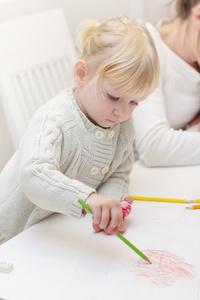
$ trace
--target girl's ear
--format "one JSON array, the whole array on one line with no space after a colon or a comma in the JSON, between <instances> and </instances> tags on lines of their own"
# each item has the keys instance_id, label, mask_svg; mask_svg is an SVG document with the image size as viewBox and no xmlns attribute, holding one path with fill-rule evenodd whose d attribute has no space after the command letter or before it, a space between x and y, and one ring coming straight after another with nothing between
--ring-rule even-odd
<instances>
[{"instance_id":1,"label":"girl's ear","mask_svg":"<svg viewBox=\"0 0 200 300\"><path fill-rule=\"evenodd\" d=\"M200 5L199 5L195 8L193 16L195 31L196 29L199 33L200 31Z\"/></svg>"},{"instance_id":2,"label":"girl's ear","mask_svg":"<svg viewBox=\"0 0 200 300\"><path fill-rule=\"evenodd\" d=\"M88 66L86 62L83 60L78 60L75 65L74 68L74 79L77 85L81 87L82 85L83 87L84 81L85 81L88 70Z\"/></svg>"}]
</instances>

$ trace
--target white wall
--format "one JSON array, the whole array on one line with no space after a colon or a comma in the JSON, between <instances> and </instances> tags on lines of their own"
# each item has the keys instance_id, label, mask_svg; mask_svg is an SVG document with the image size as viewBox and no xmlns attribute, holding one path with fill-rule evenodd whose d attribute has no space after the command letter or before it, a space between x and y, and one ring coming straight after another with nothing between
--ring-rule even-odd
<instances>
[{"instance_id":1,"label":"white wall","mask_svg":"<svg viewBox=\"0 0 200 300\"><path fill-rule=\"evenodd\" d=\"M143 3L143 15L145 20L155 24L162 18L168 17L169 18L173 18L175 14L175 6L176 0L144 0Z\"/></svg>"},{"instance_id":2,"label":"white wall","mask_svg":"<svg viewBox=\"0 0 200 300\"><path fill-rule=\"evenodd\" d=\"M73 37L75 37L77 25L84 19L89 17L93 18L97 18L100 22L114 16L123 15L127 15L131 17L136 17L142 13L141 8L142 0L84 0L86 1L80 0L15 0L6 2L6 1L1 4L1 0L0 1L0 22L5 21L28 14L40 11L57 7L62 7L64 11L69 27Z\"/></svg>"},{"instance_id":3,"label":"white wall","mask_svg":"<svg viewBox=\"0 0 200 300\"><path fill-rule=\"evenodd\" d=\"M0 0L0 23L18 17L57 7L63 8L69 28L73 38L75 39L77 25L83 20L87 18L95 18L100 22L101 22L111 17L122 15L126 15L132 18L141 18L150 21L154 23L159 19L159 15L167 13L166 8L162 6L163 3L171 0L84 0L86 1L80 0L18 0L2 1ZM0 152L0 172L13 153L13 148L6 122L0 103L0 139L1 143Z\"/></svg>"}]
</instances>

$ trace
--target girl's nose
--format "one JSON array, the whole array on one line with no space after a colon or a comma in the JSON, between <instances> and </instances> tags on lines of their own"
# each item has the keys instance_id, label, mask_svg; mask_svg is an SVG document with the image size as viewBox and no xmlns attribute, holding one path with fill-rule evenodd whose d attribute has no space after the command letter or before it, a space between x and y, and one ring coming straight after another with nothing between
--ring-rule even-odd
<instances>
[{"instance_id":1,"label":"girl's nose","mask_svg":"<svg viewBox=\"0 0 200 300\"><path fill-rule=\"evenodd\" d=\"M119 109L114 109L113 114L117 116L121 115L120 114Z\"/></svg>"},{"instance_id":2,"label":"girl's nose","mask_svg":"<svg viewBox=\"0 0 200 300\"><path fill-rule=\"evenodd\" d=\"M119 116L125 116L127 113L127 109L125 105L122 105L114 109L114 115Z\"/></svg>"}]
</instances>

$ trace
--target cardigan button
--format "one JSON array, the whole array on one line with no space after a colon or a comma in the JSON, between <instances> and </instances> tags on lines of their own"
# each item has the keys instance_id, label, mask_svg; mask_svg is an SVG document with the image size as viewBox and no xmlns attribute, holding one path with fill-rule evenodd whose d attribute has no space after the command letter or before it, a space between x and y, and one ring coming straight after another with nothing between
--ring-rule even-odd
<instances>
[{"instance_id":1,"label":"cardigan button","mask_svg":"<svg viewBox=\"0 0 200 300\"><path fill-rule=\"evenodd\" d=\"M113 131L111 131L108 136L110 140L111 139L114 137L115 132Z\"/></svg>"},{"instance_id":2,"label":"cardigan button","mask_svg":"<svg viewBox=\"0 0 200 300\"><path fill-rule=\"evenodd\" d=\"M99 130L97 131L96 131L95 135L97 139L101 140L102 139L104 138L104 134L103 131Z\"/></svg>"},{"instance_id":3,"label":"cardigan button","mask_svg":"<svg viewBox=\"0 0 200 300\"><path fill-rule=\"evenodd\" d=\"M109 167L104 167L101 172L102 172L103 176L104 175L109 171Z\"/></svg>"},{"instance_id":4,"label":"cardigan button","mask_svg":"<svg viewBox=\"0 0 200 300\"><path fill-rule=\"evenodd\" d=\"M92 175L97 175L99 173L99 169L97 167L93 167L90 172L91 172Z\"/></svg>"}]
</instances>

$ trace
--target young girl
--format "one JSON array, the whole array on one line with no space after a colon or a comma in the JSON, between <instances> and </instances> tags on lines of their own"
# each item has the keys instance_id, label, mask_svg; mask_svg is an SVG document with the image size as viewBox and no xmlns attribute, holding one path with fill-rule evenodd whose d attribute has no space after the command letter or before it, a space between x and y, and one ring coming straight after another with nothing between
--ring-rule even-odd
<instances>
[{"instance_id":1,"label":"young girl","mask_svg":"<svg viewBox=\"0 0 200 300\"><path fill-rule=\"evenodd\" d=\"M176 0L177 16L172 20L164 20L156 27L148 23L147 27L151 33L155 43L160 60L161 76L159 86L153 94L139 106L137 110L133 113L135 129L135 140L140 159L148 166L169 166L200 165L200 126L196 125L196 131L188 130L191 125L200 123L200 24L200 0Z\"/></svg>"},{"instance_id":2,"label":"young girl","mask_svg":"<svg viewBox=\"0 0 200 300\"><path fill-rule=\"evenodd\" d=\"M87 22L80 31L77 42L81 53L81 59L76 62L74 69L74 76L75 86L61 91L55 98L39 109L32 119L19 147L0 175L0 244L56 211L79 219L86 213L78 202L79 199L85 200L93 212L93 226L95 231L104 230L108 233L121 231L125 229L120 202L127 194L128 177L133 163L132 145L133 141L133 128L131 115L138 102L142 100L154 90L158 84L159 72L159 62L153 41L145 26L131 21L125 17L119 17L100 24L95 21Z\"/></svg>"}]
</instances>

